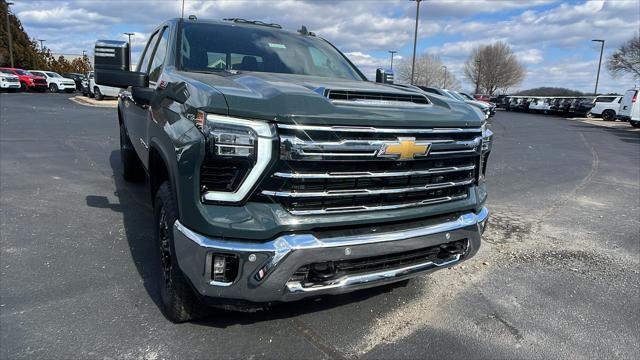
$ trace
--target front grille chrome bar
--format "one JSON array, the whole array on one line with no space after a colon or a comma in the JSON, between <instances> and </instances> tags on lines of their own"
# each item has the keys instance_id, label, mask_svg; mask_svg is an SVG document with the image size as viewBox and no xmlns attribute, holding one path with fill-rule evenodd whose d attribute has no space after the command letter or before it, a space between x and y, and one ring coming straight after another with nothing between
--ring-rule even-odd
<instances>
[{"instance_id":1,"label":"front grille chrome bar","mask_svg":"<svg viewBox=\"0 0 640 360\"><path fill-rule=\"evenodd\" d=\"M344 158L348 157L361 158L369 158L369 160L380 160L380 155L388 145L397 143L397 140L353 140L331 141L319 141L305 140L301 139L296 136L280 135L281 147L281 156L289 160L320 160L333 157L337 157ZM457 154L466 154L476 152L479 148L483 138L479 136L472 140L458 141L447 139L420 140L415 142L416 145L426 145L430 147L430 153L416 156L421 158L430 155Z\"/></svg>"},{"instance_id":2,"label":"front grille chrome bar","mask_svg":"<svg viewBox=\"0 0 640 360\"><path fill-rule=\"evenodd\" d=\"M409 192L414 192L447 188L457 186L469 185L473 183L474 179L464 180L465 181L439 183L416 187L395 188L381 189L359 189L337 190L331 190L319 192L300 192L278 191L263 190L261 194L268 196L294 198L321 197L354 196L363 196L387 194L395 194Z\"/></svg>"},{"instance_id":3,"label":"front grille chrome bar","mask_svg":"<svg viewBox=\"0 0 640 360\"><path fill-rule=\"evenodd\" d=\"M461 200L466 199L468 195L464 194L465 195L443 197L423 200L418 202L373 206L334 207L330 207L321 209L305 210L290 210L290 213L294 215L319 215L354 212L388 210L392 210L442 203L457 200Z\"/></svg>"},{"instance_id":4,"label":"front grille chrome bar","mask_svg":"<svg viewBox=\"0 0 640 360\"><path fill-rule=\"evenodd\" d=\"M407 176L413 176L438 174L462 171L468 171L476 169L474 164L469 166L436 168L422 170L418 170L394 172L337 172L315 173L301 173L279 172L274 173L273 176L282 178L299 179L341 179L364 178L400 177Z\"/></svg>"},{"instance_id":5,"label":"front grille chrome bar","mask_svg":"<svg viewBox=\"0 0 640 360\"><path fill-rule=\"evenodd\" d=\"M278 128L285 129L302 131L317 131L340 132L362 132L381 133L404 134L427 134L468 133L482 133L481 128L424 128L408 129L386 128L381 128L362 126L322 126L312 125L278 124Z\"/></svg>"}]
</instances>

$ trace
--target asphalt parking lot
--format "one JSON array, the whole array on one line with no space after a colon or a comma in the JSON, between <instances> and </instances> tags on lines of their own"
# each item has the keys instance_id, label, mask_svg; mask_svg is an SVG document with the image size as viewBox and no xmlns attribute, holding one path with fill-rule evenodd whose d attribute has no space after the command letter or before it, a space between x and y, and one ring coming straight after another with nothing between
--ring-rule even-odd
<instances>
[{"instance_id":1,"label":"asphalt parking lot","mask_svg":"<svg viewBox=\"0 0 640 360\"><path fill-rule=\"evenodd\" d=\"M406 286L393 286L274 307L268 312L238 313L213 310L204 321L175 325L164 319L157 305L149 198L147 186L126 184L121 177L116 110L83 106L68 100L69 94L0 94L0 198L1 242L0 265L0 356L4 359L60 358L167 359L180 358L303 358L307 359L398 358L637 358L640 351L640 133L627 127L613 128L550 116L500 112L489 122L496 136L488 172L491 218L480 254L462 265L413 280Z\"/></svg>"}]
</instances>

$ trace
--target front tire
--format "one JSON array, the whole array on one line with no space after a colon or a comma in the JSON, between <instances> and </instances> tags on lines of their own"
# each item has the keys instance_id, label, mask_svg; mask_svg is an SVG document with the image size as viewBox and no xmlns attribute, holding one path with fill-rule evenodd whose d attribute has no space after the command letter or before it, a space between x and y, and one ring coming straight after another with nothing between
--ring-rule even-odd
<instances>
[{"instance_id":1,"label":"front tire","mask_svg":"<svg viewBox=\"0 0 640 360\"><path fill-rule=\"evenodd\" d=\"M175 255L175 251L173 235L173 226L178 217L178 210L170 183L166 181L160 185L155 197L154 215L155 223L155 237L159 250L161 269L162 274L160 286L160 294L162 310L165 315L171 322L178 323L193 320L199 316L203 306L198 300L191 287L178 265Z\"/></svg>"},{"instance_id":2,"label":"front tire","mask_svg":"<svg viewBox=\"0 0 640 360\"><path fill-rule=\"evenodd\" d=\"M122 166L123 166L122 175L125 180L129 182L140 182L144 177L143 166L133 146L125 128L124 125L120 125L120 150Z\"/></svg>"},{"instance_id":3,"label":"front tire","mask_svg":"<svg viewBox=\"0 0 640 360\"><path fill-rule=\"evenodd\" d=\"M603 121L614 121L615 119L615 112L611 110L606 110L602 113L602 117Z\"/></svg>"},{"instance_id":4,"label":"front tire","mask_svg":"<svg viewBox=\"0 0 640 360\"><path fill-rule=\"evenodd\" d=\"M25 82L20 82L20 87L19 91L23 92L27 92L28 87L27 86Z\"/></svg>"},{"instance_id":5,"label":"front tire","mask_svg":"<svg viewBox=\"0 0 640 360\"><path fill-rule=\"evenodd\" d=\"M52 93L57 93L59 90L58 86L56 85L58 84L53 83L49 85L49 91Z\"/></svg>"},{"instance_id":6,"label":"front tire","mask_svg":"<svg viewBox=\"0 0 640 360\"><path fill-rule=\"evenodd\" d=\"M94 95L96 100L102 100L104 99L104 95L101 93L99 88L97 87L95 87L94 90Z\"/></svg>"},{"instance_id":7,"label":"front tire","mask_svg":"<svg viewBox=\"0 0 640 360\"><path fill-rule=\"evenodd\" d=\"M635 128L640 128L640 121L635 121L629 120L629 123Z\"/></svg>"}]
</instances>

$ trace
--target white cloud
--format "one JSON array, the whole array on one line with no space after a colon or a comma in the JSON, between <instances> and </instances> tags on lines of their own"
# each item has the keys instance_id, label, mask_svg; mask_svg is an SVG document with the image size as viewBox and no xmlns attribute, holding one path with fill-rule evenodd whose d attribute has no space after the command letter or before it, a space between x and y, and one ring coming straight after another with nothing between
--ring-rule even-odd
<instances>
[{"instance_id":1,"label":"white cloud","mask_svg":"<svg viewBox=\"0 0 640 360\"><path fill-rule=\"evenodd\" d=\"M537 64L543 61L543 52L538 49L529 49L526 50L515 52L515 54L519 61L526 64Z\"/></svg>"}]
</instances>

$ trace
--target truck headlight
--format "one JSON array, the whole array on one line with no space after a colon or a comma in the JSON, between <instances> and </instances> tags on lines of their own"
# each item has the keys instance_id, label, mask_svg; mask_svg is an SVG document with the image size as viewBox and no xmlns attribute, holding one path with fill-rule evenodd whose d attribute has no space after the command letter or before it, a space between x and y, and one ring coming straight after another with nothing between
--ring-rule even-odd
<instances>
[{"instance_id":1,"label":"truck headlight","mask_svg":"<svg viewBox=\"0 0 640 360\"><path fill-rule=\"evenodd\" d=\"M201 184L203 201L237 202L242 201L252 189L271 161L276 137L275 126L265 121L260 121L237 118L221 115L199 113L196 119L196 124L200 126L206 138L207 147L205 163L213 165L213 171L217 171L220 181ZM219 176L223 168L230 175L225 178Z\"/></svg>"},{"instance_id":2,"label":"truck headlight","mask_svg":"<svg viewBox=\"0 0 640 360\"><path fill-rule=\"evenodd\" d=\"M482 132L481 151L479 168L480 172L478 178L478 183L481 184L485 181L486 171L488 159L492 148L493 134L491 130L487 128L486 122L481 126Z\"/></svg>"}]
</instances>

